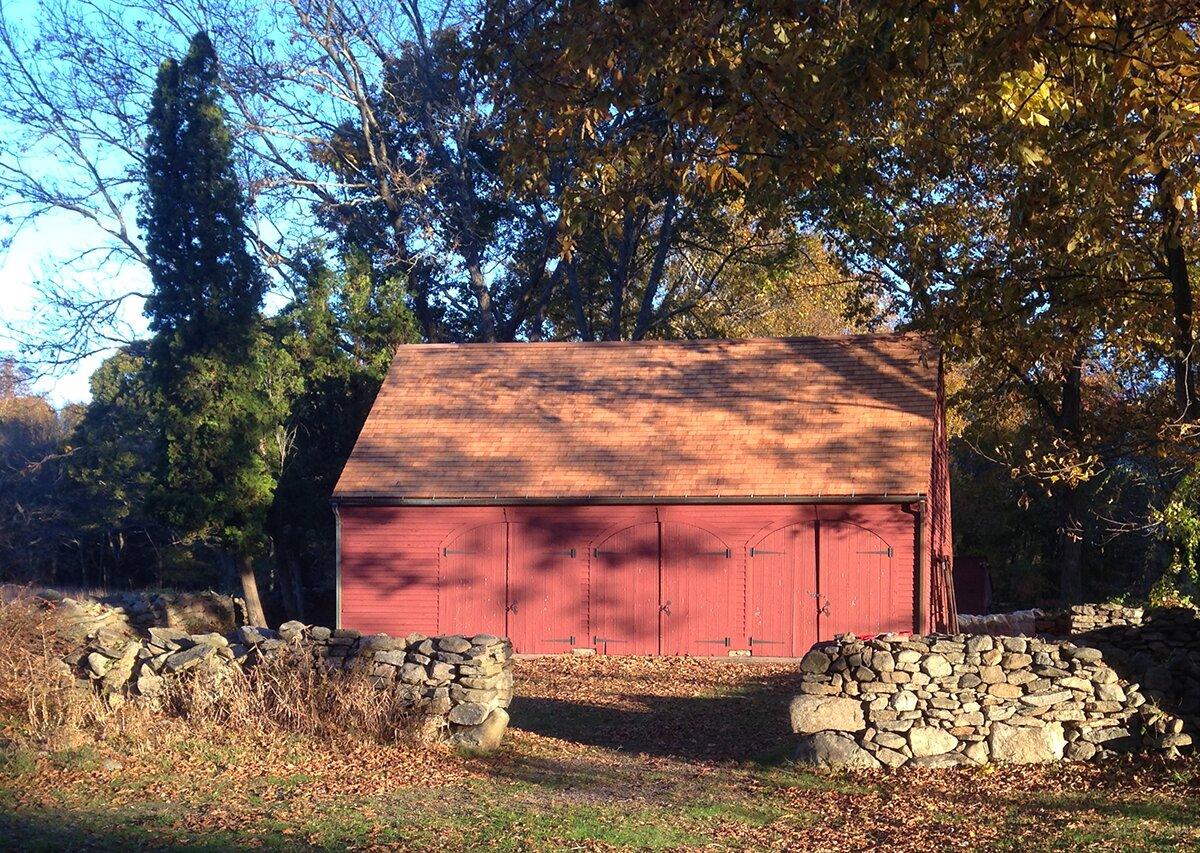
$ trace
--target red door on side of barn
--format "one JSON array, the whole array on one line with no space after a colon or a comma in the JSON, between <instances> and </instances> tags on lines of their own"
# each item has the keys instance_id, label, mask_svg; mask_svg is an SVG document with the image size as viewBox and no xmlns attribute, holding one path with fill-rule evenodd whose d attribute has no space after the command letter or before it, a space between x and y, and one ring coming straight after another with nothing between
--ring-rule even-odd
<instances>
[{"instance_id":1,"label":"red door on side of barn","mask_svg":"<svg viewBox=\"0 0 1200 853\"><path fill-rule=\"evenodd\" d=\"M758 656L803 656L817 641L816 556L814 526L812 522L804 521L770 532L748 548L748 580L749 642L752 654Z\"/></svg>"},{"instance_id":2,"label":"red door on side of barn","mask_svg":"<svg viewBox=\"0 0 1200 853\"><path fill-rule=\"evenodd\" d=\"M661 653L668 655L722 655L741 634L741 627L733 624L732 584L734 563L733 552L722 539L704 528L681 522L665 521L661 524L662 569L661 616L662 634Z\"/></svg>"},{"instance_id":3,"label":"red door on side of barn","mask_svg":"<svg viewBox=\"0 0 1200 853\"><path fill-rule=\"evenodd\" d=\"M571 524L555 523L552 516L509 525L508 607L508 634L516 652L525 654L564 653L576 647L591 645L587 632L587 559L586 540Z\"/></svg>"},{"instance_id":4,"label":"red door on side of barn","mask_svg":"<svg viewBox=\"0 0 1200 853\"><path fill-rule=\"evenodd\" d=\"M590 595L592 644L602 654L659 654L659 526L655 521L633 525L612 533L594 546L591 556Z\"/></svg>"},{"instance_id":5,"label":"red door on side of barn","mask_svg":"<svg viewBox=\"0 0 1200 853\"><path fill-rule=\"evenodd\" d=\"M848 632L860 635L880 633L902 627L896 622L892 590L893 548L873 531L849 522L820 521L818 526L820 603L819 614L819 637L823 641Z\"/></svg>"},{"instance_id":6,"label":"red door on side of barn","mask_svg":"<svg viewBox=\"0 0 1200 853\"><path fill-rule=\"evenodd\" d=\"M493 522L467 529L443 544L439 558L438 603L438 628L441 633L471 635L479 633L489 633L499 636L506 636L506 599L507 525L503 522Z\"/></svg>"}]
</instances>

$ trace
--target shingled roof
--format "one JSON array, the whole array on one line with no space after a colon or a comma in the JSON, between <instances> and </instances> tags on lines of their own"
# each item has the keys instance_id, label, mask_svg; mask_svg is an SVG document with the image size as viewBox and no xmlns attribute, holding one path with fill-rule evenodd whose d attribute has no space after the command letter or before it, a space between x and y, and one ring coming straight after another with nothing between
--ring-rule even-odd
<instances>
[{"instance_id":1,"label":"shingled roof","mask_svg":"<svg viewBox=\"0 0 1200 853\"><path fill-rule=\"evenodd\" d=\"M920 338L903 334L817 338L579 343L409 345L400 347L334 493L334 500L428 501L433 500L613 500L921 494L928 493L937 381L937 360Z\"/></svg>"}]
</instances>

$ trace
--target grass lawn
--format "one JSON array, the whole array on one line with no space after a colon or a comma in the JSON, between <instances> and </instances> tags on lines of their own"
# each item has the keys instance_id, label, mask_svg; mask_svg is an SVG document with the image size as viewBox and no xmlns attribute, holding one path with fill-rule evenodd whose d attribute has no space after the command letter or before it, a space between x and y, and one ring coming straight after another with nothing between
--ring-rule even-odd
<instances>
[{"instance_id":1,"label":"grass lawn","mask_svg":"<svg viewBox=\"0 0 1200 853\"><path fill-rule=\"evenodd\" d=\"M53 753L0 750L0 848L26 851L72 849L223 849L234 847L346 849L805 849L1172 850L1200 845L1200 760L870 774L817 774L787 762L786 699L796 687L793 667L672 660L618 659L544 659L518 662L517 700L505 748L491 756L462 755L439 748L319 743L291 735L258 742L215 732L163 745L85 747Z\"/></svg>"}]
</instances>

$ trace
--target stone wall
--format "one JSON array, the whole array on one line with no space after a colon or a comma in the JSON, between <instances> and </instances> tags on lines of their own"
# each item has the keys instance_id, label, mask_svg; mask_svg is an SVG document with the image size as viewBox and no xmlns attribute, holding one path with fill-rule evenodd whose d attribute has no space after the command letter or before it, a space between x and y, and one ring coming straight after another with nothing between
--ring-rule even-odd
<instances>
[{"instance_id":1,"label":"stone wall","mask_svg":"<svg viewBox=\"0 0 1200 853\"><path fill-rule=\"evenodd\" d=\"M14 585L0 586L0 602L20 599L38 602L53 612L56 631L70 642L80 642L102 630L116 632L131 636L155 626L177 628L193 633L232 632L246 621L243 599L210 591L200 592L152 592L78 593L67 595L52 589L40 589Z\"/></svg>"},{"instance_id":2,"label":"stone wall","mask_svg":"<svg viewBox=\"0 0 1200 853\"><path fill-rule=\"evenodd\" d=\"M801 693L791 704L791 726L801 737L797 757L817 764L872 768L910 765L939 767L992 762L1031 763L1065 759L1084 760L1139 749L1160 749L1173 753L1192 742L1183 720L1149 706L1138 685L1122 677L1097 648L1044 639L961 635L918 637L887 635L865 640L848 635L811 651L802 661Z\"/></svg>"},{"instance_id":3,"label":"stone wall","mask_svg":"<svg viewBox=\"0 0 1200 853\"><path fill-rule=\"evenodd\" d=\"M508 640L490 635L428 637L415 633L401 639L382 634L363 636L352 630L338 630L289 622L274 630L244 626L229 635L218 633L190 634L178 628L151 627L143 640L107 630L98 631L81 650L65 659L79 678L103 694L113 708L132 698L155 699L171 676L202 667L249 666L286 649L313 656L330 669L362 672L381 690L397 691L421 718L421 731L456 744L485 750L497 746L508 724L507 708L512 700L511 645Z\"/></svg>"}]
</instances>

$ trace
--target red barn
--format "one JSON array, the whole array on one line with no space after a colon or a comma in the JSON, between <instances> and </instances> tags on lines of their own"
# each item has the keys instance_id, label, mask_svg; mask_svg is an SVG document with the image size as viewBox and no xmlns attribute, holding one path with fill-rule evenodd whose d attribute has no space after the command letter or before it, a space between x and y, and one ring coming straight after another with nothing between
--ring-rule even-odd
<instances>
[{"instance_id":1,"label":"red barn","mask_svg":"<svg viewBox=\"0 0 1200 853\"><path fill-rule=\"evenodd\" d=\"M339 624L366 632L491 633L510 636L518 653L551 653L586 648L609 654L799 656L816 642L844 632L926 631L953 622L949 590L949 485L938 356L914 335L788 339L401 346L336 489Z\"/></svg>"}]
</instances>

